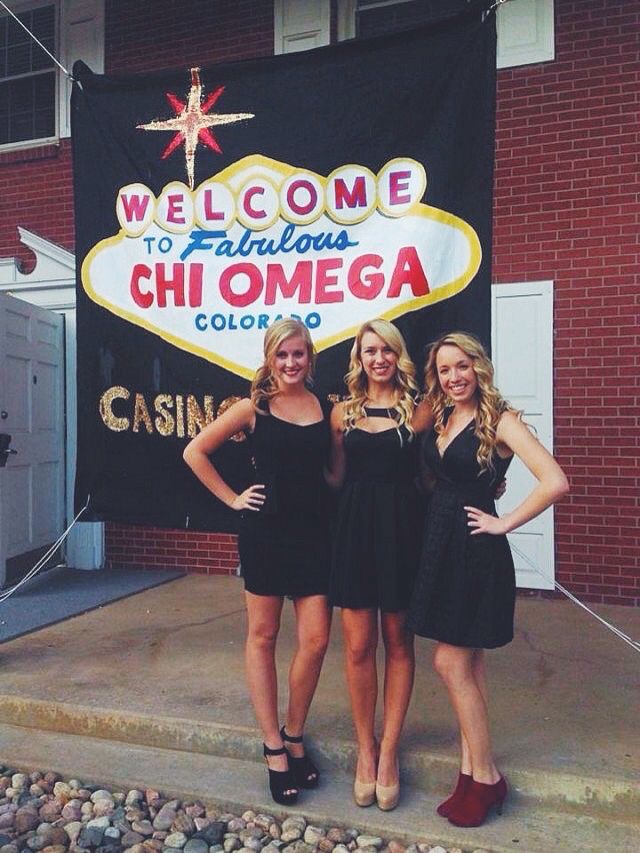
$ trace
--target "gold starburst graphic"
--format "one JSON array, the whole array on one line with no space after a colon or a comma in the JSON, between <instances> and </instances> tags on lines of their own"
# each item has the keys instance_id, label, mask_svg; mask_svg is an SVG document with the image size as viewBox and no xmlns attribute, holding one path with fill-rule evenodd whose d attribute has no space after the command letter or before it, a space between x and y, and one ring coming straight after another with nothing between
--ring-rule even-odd
<instances>
[{"instance_id":1,"label":"gold starburst graphic","mask_svg":"<svg viewBox=\"0 0 640 853\"><path fill-rule=\"evenodd\" d=\"M166 97L176 113L176 117L163 120L158 120L136 126L136 128L151 131L175 131L174 136L161 155L164 160L180 145L184 144L186 169L190 188L194 190L195 155L198 143L202 143L217 153L223 152L214 134L209 128L219 125L229 124L254 118L254 114L246 113L238 113L226 114L209 112L225 89L223 85L216 89L203 101L202 85L200 79L199 68L191 68L191 86L186 103L171 93L166 93Z\"/></svg>"}]
</instances>

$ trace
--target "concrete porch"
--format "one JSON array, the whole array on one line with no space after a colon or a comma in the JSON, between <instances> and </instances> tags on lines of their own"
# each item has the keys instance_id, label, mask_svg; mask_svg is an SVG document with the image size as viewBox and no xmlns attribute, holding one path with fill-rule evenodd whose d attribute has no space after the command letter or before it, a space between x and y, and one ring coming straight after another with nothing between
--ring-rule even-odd
<instances>
[{"instance_id":1,"label":"concrete porch","mask_svg":"<svg viewBox=\"0 0 640 853\"><path fill-rule=\"evenodd\" d=\"M640 734L638 727L639 656L570 602L519 599L516 612L517 637L508 648L488 653L495 752L513 791L503 815L474 830L459 830L434 814L435 805L449 789L456 774L455 728L445 693L430 666L431 643L418 639L416 688L406 725L402 761L403 793L400 806L392 814L353 806L350 790L355 748L343 671L340 618L337 612L330 646L306 734L324 774L320 790L303 795L293 810L316 822L354 826L385 836L473 849L504 850L638 851L640 845ZM258 735L243 678L244 603L241 583L237 578L188 576L0 645L0 762L24 769L44 768L111 785L152 785L164 792L240 808L251 807L277 814L280 810L269 800ZM640 610L600 605L596 610L635 638L640 637ZM292 647L293 614L287 603L278 651L283 684Z\"/></svg>"}]
</instances>

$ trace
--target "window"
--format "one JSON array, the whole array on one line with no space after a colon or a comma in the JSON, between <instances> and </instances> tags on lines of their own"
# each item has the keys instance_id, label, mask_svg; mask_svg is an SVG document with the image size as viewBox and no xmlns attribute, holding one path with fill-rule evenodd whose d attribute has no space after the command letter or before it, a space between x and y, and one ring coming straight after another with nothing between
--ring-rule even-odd
<instances>
[{"instance_id":1,"label":"window","mask_svg":"<svg viewBox=\"0 0 640 853\"><path fill-rule=\"evenodd\" d=\"M56 136L56 102L57 70L53 61L9 15L3 15L0 19L0 145L51 138ZM56 5L42 5L17 13L20 19L55 56L56 53Z\"/></svg>"},{"instance_id":2,"label":"window","mask_svg":"<svg viewBox=\"0 0 640 853\"><path fill-rule=\"evenodd\" d=\"M498 43L497 48L497 67L502 68L549 61L555 59L554 0L511 0L497 8ZM373 36L417 26L423 23L448 17L462 11L470 0L336 0L338 39Z\"/></svg>"},{"instance_id":3,"label":"window","mask_svg":"<svg viewBox=\"0 0 640 853\"><path fill-rule=\"evenodd\" d=\"M415 26L432 21L439 20L459 12L467 5L468 0L411 0L411 2L389 2L385 0L359 0L356 11L356 31L357 37L369 37Z\"/></svg>"}]
</instances>

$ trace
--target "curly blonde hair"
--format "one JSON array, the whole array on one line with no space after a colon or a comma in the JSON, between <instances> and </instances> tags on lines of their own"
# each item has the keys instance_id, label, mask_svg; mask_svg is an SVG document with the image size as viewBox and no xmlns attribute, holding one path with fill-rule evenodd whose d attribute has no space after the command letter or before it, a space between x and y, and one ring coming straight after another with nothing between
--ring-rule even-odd
<instances>
[{"instance_id":1,"label":"curly blonde hair","mask_svg":"<svg viewBox=\"0 0 640 853\"><path fill-rule=\"evenodd\" d=\"M415 379L415 367L409 356L404 339L396 327L387 320L375 319L363 324L357 332L350 354L349 370L344 379L350 396L344 401L343 424L345 432L350 431L361 418L365 417L364 409L368 390L368 379L363 367L361 358L362 340L366 332L372 332L382 339L393 351L398 358L394 382L396 393L396 403L389 409L397 414L397 423L398 427L404 424L413 435L411 422L415 407L418 388Z\"/></svg>"},{"instance_id":2,"label":"curly blonde hair","mask_svg":"<svg viewBox=\"0 0 640 853\"><path fill-rule=\"evenodd\" d=\"M425 368L425 385L426 397L433 410L435 432L440 436L444 430L444 417L446 408L454 404L441 388L436 364L438 352L445 345L457 346L470 359L477 381L477 414L474 432L480 441L477 453L477 459L481 472L487 470L494 472L493 454L497 443L497 428L501 415L507 411L513 412L521 419L522 412L513 408L502 396L494 384L494 368L481 342L474 336L467 332L449 332L431 344Z\"/></svg>"},{"instance_id":3,"label":"curly blonde hair","mask_svg":"<svg viewBox=\"0 0 640 853\"><path fill-rule=\"evenodd\" d=\"M308 329L301 321L294 318L283 318L274 322L266 331L263 345L264 359L263 363L257 370L251 385L250 398L256 412L263 414L267 414L269 401L279 393L279 388L273 370L276 353L285 340L298 335L304 340L309 358L309 368L304 383L308 385L312 384L316 358L316 352Z\"/></svg>"}]
</instances>

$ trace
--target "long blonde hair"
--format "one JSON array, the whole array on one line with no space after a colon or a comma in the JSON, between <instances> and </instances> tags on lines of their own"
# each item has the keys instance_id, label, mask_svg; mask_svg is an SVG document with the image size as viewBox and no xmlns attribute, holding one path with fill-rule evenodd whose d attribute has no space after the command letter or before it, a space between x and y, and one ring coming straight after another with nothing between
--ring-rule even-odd
<instances>
[{"instance_id":1,"label":"long blonde hair","mask_svg":"<svg viewBox=\"0 0 640 853\"><path fill-rule=\"evenodd\" d=\"M264 359L263 363L257 370L251 385L250 398L257 413L267 414L269 401L275 397L279 391L278 385L273 372L273 365L277 351L284 341L295 336L300 336L305 342L309 359L309 368L304 382L308 385L312 384L316 357L315 349L308 329L301 321L293 318L283 318L274 322L266 331L263 345Z\"/></svg>"},{"instance_id":2,"label":"long blonde hair","mask_svg":"<svg viewBox=\"0 0 640 853\"><path fill-rule=\"evenodd\" d=\"M477 382L477 413L474 431L480 442L477 452L477 460L481 471L487 470L494 471L493 453L497 443L497 428L501 415L506 411L511 411L521 418L523 413L511 407L494 385L494 368L481 342L472 334L461 332L452 332L443 336L431 344L425 370L425 389L427 399L432 408L434 419L434 429L439 436L444 430L444 417L446 408L452 404L440 385L436 361L439 350L446 345L452 345L461 349L471 361Z\"/></svg>"},{"instance_id":3,"label":"long blonde hair","mask_svg":"<svg viewBox=\"0 0 640 853\"><path fill-rule=\"evenodd\" d=\"M381 319L374 319L363 324L357 332L350 354L349 371L344 378L350 395L344 403L343 425L346 432L354 428L356 422L365 416L364 405L367 398L368 386L368 379L362 364L361 355L363 337L368 331L376 334L391 348L398 358L394 381L397 397L395 404L389 409L397 414L397 426L404 424L413 435L411 423L418 389L415 379L415 366L410 358L402 335L392 323Z\"/></svg>"}]
</instances>

